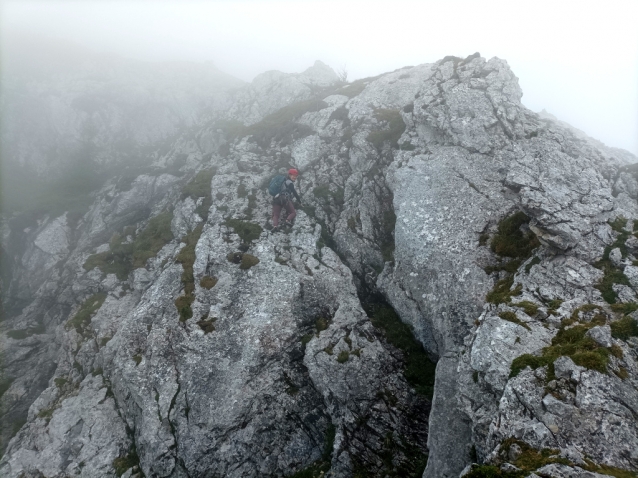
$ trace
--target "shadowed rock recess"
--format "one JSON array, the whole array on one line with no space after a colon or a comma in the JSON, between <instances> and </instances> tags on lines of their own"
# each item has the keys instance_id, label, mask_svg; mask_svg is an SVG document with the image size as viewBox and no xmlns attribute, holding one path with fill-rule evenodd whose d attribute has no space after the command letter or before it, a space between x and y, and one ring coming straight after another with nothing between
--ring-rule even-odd
<instances>
[{"instance_id":1,"label":"shadowed rock recess","mask_svg":"<svg viewBox=\"0 0 638 478\"><path fill-rule=\"evenodd\" d=\"M2 300L0 397L3 477L429 477L631 477L638 472L638 170L632 154L608 148L547 114L539 115L522 107L519 83L504 60L474 55L464 59L454 57L349 83L339 82L332 69L319 62L301 74L267 72L245 86L224 78L218 93L205 89L205 110L168 126L143 116L134 121L144 140L134 151L136 167L125 169L119 152L91 190L51 202L48 195L2 216ZM302 203L293 229L271 233L269 179L290 167L299 168ZM99 134L65 146L95 152L107 164L122 125L98 123ZM10 151L22 151L13 161L35 174L50 167L44 156L24 157L22 132L8 131L2 136ZM84 120L98 121L109 100L105 95L65 123L67 141ZM90 83L57 100L72 106L89 94ZM46 104L47 89L36 83L30 91Z\"/></svg>"}]
</instances>

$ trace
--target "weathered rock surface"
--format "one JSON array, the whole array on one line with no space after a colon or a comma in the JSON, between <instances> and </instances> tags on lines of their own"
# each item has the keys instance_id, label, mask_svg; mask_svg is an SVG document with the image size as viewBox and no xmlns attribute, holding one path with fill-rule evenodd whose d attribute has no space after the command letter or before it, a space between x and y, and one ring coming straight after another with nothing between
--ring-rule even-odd
<instances>
[{"instance_id":1,"label":"weathered rock surface","mask_svg":"<svg viewBox=\"0 0 638 478\"><path fill-rule=\"evenodd\" d=\"M4 416L17 423L18 430L0 462L0 474L18 477L22 472L47 476L115 476L116 463L147 476L286 476L304 468L336 476L418 476L456 478L472 462L520 470L522 454L549 449L530 476L605 476L603 467L638 471L638 340L622 313L632 311L637 292L633 220L638 220L638 181L614 153L548 117L528 111L520 103L522 93L506 61L449 58L340 86L334 73L319 62L301 75L268 72L235 93L233 104L196 132L178 138L169 150L155 158L155 167L184 164L174 174L141 174L124 187L116 177L96 192L90 210L75 224L62 215L2 234L12 273L2 278L8 319L2 325L1 343L10 359L5 365ZM413 328L414 335L437 364L432 402L411 381L410 358L369 318L371 304L383 299ZM126 270L100 271L83 267L92 254L117 254L135 241L160 213L171 211L170 238L157 247L151 257ZM269 232L270 198L265 189L272 174L290 165L302 169L298 185L305 206L287 234ZM526 218L514 232L537 240L525 256L508 256L495 247L506 218L523 211ZM571 333L586 350L561 348ZM195 195L191 180L207 179ZM547 457L561 455L570 465ZM5 439L16 433L7 425ZM612 310L608 301L625 304Z\"/></svg>"}]
</instances>

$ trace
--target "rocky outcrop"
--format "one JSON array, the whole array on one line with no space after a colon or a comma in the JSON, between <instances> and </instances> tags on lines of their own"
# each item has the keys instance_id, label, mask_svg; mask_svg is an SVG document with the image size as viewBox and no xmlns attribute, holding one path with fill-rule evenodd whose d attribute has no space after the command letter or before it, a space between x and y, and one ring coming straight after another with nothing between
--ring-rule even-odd
<instances>
[{"instance_id":1,"label":"rocky outcrop","mask_svg":"<svg viewBox=\"0 0 638 478\"><path fill-rule=\"evenodd\" d=\"M1 399L9 418L30 409L0 463L6 476L115 476L289 476L302 470L313 476L479 476L488 469L503 476L607 476L619 470L638 471L637 343L634 218L638 220L638 184L631 171L599 145L555 121L524 109L517 80L503 59L484 60L477 54L463 60L454 57L343 85L320 63L298 76L269 72L238 92L226 116L180 138L156 163L165 166L182 154L187 159L176 174L141 175L124 187L117 177L102 187L86 215L70 225L66 216L44 219L31 229L12 230L13 273L5 302L11 311L1 340L14 360L6 367L7 389ZM299 185L304 205L291 232L270 232L270 199L265 189L273 174L290 165L301 169ZM20 373L47 359L56 369ZM429 360L437 361L433 397ZM30 285L29 296L18 296L19 283ZM47 266L37 275L41 255ZM18 236L27 248L14 248Z\"/></svg>"}]
</instances>

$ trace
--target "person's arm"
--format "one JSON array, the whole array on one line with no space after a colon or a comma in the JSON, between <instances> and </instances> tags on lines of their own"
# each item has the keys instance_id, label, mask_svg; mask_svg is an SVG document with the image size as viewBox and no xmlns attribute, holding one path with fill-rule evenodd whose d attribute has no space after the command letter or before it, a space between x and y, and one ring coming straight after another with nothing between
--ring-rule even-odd
<instances>
[{"instance_id":1,"label":"person's arm","mask_svg":"<svg viewBox=\"0 0 638 478\"><path fill-rule=\"evenodd\" d=\"M290 181L290 188L297 201L301 203L301 199L297 192L296 191L293 181Z\"/></svg>"}]
</instances>

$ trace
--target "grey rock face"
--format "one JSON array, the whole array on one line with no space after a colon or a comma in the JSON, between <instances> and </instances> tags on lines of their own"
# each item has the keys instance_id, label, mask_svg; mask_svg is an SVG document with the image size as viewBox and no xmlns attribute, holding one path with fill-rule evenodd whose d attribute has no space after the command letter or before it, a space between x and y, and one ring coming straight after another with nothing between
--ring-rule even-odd
<instances>
[{"instance_id":1,"label":"grey rock face","mask_svg":"<svg viewBox=\"0 0 638 478\"><path fill-rule=\"evenodd\" d=\"M529 112L520 103L522 92L506 61L472 56L464 60L450 58L342 86L324 64L298 75L267 72L237 93L224 114L248 126L232 132L205 125L196 140L186 133L156 165L183 156L182 175L139 175L126 190L112 181L99 190L88 213L73 228L61 218L48 220L29 230L8 291L16 295L19 282L32 284L33 297L9 322L26 330L44 310L48 343L36 334L19 340L1 334L14 360L7 369L13 379L1 400L13 410L31 406L26 423L11 441L0 464L3 474L38 473L82 475L89 461L94 476L113 476L115 459L136 455L145 476L286 476L310 467L335 477L421 474L429 450L425 478L458 477L473 460L515 470L522 448L551 449L570 460L571 465L547 464L530 476L603 476L578 468L586 457L599 465L638 470L636 338L612 338L611 326L618 318L603 299L611 293L599 284L605 275L598 261L612 244L609 263L629 279L611 288L621 302L631 302L638 290L631 242L620 245L618 227L607 222L621 216L638 220L637 182L610 153L553 120ZM125 277L83 268L88 256L111 251L110 237L131 225L139 236L152 217L168 209L172 214L170 229L174 237ZM392 306L437 363L433 402L414 390L407 356L367 316L380 296ZM303 170L297 185L304 200L292 231L270 233L270 200L264 188L272 176L291 165ZM503 219L519 210L529 218L520 231L535 234L541 245L508 272L490 245ZM572 329L602 348L603 366L588 365L571 352L547 359L544 351ZM98 429L117 412L100 437L86 436L78 420L66 428L56 419L84 406ZM186 192L185 184L200 170L215 172L199 197ZM296 107L294 121L275 125L260 120L286 106ZM509 280L510 301L486 301L498 280ZM97 298L103 302L79 325L64 325ZM54 266L38 283L36 249ZM19 373L47 361L55 364L55 371ZM511 369L523 356L531 366Z\"/></svg>"}]
</instances>

